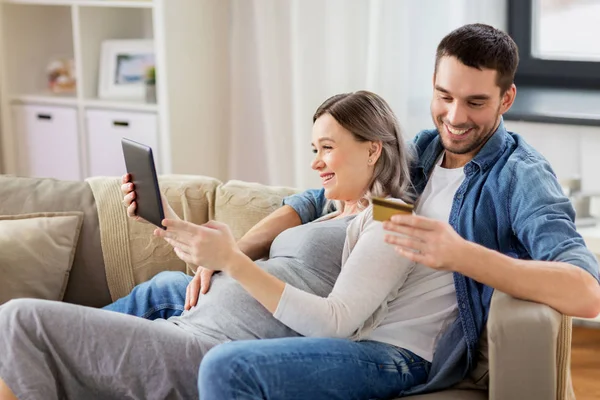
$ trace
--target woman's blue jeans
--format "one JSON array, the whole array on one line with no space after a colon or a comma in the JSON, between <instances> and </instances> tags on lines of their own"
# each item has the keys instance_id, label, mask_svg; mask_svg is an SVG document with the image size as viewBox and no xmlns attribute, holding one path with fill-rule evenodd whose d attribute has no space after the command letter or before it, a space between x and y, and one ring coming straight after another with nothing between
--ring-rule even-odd
<instances>
[{"instance_id":1,"label":"woman's blue jeans","mask_svg":"<svg viewBox=\"0 0 600 400\"><path fill-rule=\"evenodd\" d=\"M431 364L409 351L380 342L370 341L355 342L345 339L311 338L296 337L290 338L230 342L219 345L209 351L202 361L199 372L199 393L202 400L236 399L241 400L283 399L290 400L317 400L386 399L398 397L407 389L426 382Z\"/></svg>"},{"instance_id":2,"label":"woman's blue jeans","mask_svg":"<svg viewBox=\"0 0 600 400\"><path fill-rule=\"evenodd\" d=\"M137 316L152 320L160 318L166 319L172 316L176 316L181 315L184 310L186 292L186 288L193 277L181 272L171 271L165 271L156 275L150 280L136 286L130 294L105 307L103 309Z\"/></svg>"}]
</instances>

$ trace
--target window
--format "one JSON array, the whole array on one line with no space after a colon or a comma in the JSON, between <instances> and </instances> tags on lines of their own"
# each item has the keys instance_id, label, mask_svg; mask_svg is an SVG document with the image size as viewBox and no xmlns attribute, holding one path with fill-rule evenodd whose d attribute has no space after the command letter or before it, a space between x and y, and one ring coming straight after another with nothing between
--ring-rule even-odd
<instances>
[{"instance_id":1,"label":"window","mask_svg":"<svg viewBox=\"0 0 600 400\"><path fill-rule=\"evenodd\" d=\"M561 1L535 0L533 4L532 23L533 30L532 35L532 53L536 58L573 61L600 61L600 34L600 0L575 0Z\"/></svg>"},{"instance_id":2,"label":"window","mask_svg":"<svg viewBox=\"0 0 600 400\"><path fill-rule=\"evenodd\" d=\"M517 84L552 87L600 89L600 0L509 0L509 32L519 47L520 63L516 79Z\"/></svg>"}]
</instances>

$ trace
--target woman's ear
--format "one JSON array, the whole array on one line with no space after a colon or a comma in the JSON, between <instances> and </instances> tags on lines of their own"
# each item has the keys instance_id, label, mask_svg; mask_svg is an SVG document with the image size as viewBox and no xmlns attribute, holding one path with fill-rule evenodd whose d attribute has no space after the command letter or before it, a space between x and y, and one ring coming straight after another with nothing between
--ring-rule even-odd
<instances>
[{"instance_id":1,"label":"woman's ear","mask_svg":"<svg viewBox=\"0 0 600 400\"><path fill-rule=\"evenodd\" d=\"M369 165L375 165L382 152L382 142L380 141L372 141L371 143L370 141L369 154L369 162L368 160Z\"/></svg>"}]
</instances>

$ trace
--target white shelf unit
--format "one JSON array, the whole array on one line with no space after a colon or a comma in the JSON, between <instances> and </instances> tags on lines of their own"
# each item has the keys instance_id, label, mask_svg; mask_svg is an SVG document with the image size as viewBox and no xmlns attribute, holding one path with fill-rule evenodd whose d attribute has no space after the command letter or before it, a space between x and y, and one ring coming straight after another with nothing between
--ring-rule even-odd
<instances>
[{"instance_id":1,"label":"white shelf unit","mask_svg":"<svg viewBox=\"0 0 600 400\"><path fill-rule=\"evenodd\" d=\"M223 178L223 162L218 158L223 149L223 139L212 137L228 123L219 116L219 110L227 104L216 95L214 104L207 106L200 99L199 92L206 89L228 91L227 87L216 88L227 81L215 76L224 74L223 63L227 47L227 38L211 35L211 26L206 23L227 23L227 8L220 7L219 15L207 15L208 5L213 13L216 0L0 0L0 107L2 128L0 160L4 173L26 175L21 158L29 156L20 146L12 107L16 105L31 105L65 107L75 109L77 118L79 159L79 174L82 179L90 176L91 147L86 115L90 110L113 111L121 117L124 112L152 114L157 122L157 153L161 155L156 161L159 173L198 173ZM103 40L153 39L155 48L157 91L157 104L152 104L142 101L98 99L98 87L101 46ZM47 90L45 66L56 57L74 58L77 77L77 91L71 95L54 95ZM221 55L214 56L214 50Z\"/></svg>"}]
</instances>

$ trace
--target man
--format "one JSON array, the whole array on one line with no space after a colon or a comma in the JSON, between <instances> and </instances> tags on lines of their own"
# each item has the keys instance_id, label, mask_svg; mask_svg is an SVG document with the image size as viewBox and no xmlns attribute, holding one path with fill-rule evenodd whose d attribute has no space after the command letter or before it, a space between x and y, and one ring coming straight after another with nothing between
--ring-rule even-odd
<instances>
[{"instance_id":1,"label":"man","mask_svg":"<svg viewBox=\"0 0 600 400\"><path fill-rule=\"evenodd\" d=\"M582 317L594 317L600 313L600 291L597 261L575 229L573 208L564 195L548 162L517 135L506 131L501 117L514 102L517 90L513 82L518 62L517 46L508 35L489 26L474 24L461 27L447 35L438 45L433 81L432 116L436 129L420 132L414 141L418 158L412 170L413 183L419 197L416 216L396 216L384 224L385 229L405 236L387 235L386 241L395 246L399 254L429 267L453 272L459 316L438 341L428 381L402 393L410 394L447 388L464 378L474 365L478 339L486 323L493 290L498 289L515 297L547 304L564 314ZM199 386L202 399L323 398L321 390L340 377L333 366L329 372L306 375L304 365L311 349L271 347L265 340L258 358L252 343L232 344L226 344L212 350L200 368ZM284 200L286 205L272 217L294 222L296 212L304 223L319 217L325 203L323 191L308 191ZM347 356L356 363L366 361L356 355ZM326 363L327 354L317 354Z\"/></svg>"}]
</instances>

